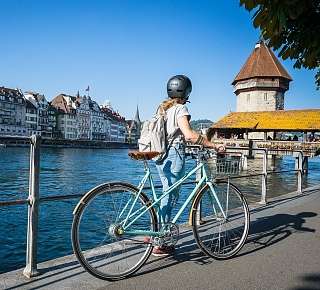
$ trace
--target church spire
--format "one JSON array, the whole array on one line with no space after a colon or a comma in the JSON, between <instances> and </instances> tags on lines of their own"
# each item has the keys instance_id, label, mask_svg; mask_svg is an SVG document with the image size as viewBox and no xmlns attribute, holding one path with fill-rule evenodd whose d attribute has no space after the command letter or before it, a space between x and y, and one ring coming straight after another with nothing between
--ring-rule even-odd
<instances>
[{"instance_id":1,"label":"church spire","mask_svg":"<svg viewBox=\"0 0 320 290\"><path fill-rule=\"evenodd\" d=\"M137 106L136 113L134 119L135 122L140 124L141 122L139 114L138 104Z\"/></svg>"}]
</instances>

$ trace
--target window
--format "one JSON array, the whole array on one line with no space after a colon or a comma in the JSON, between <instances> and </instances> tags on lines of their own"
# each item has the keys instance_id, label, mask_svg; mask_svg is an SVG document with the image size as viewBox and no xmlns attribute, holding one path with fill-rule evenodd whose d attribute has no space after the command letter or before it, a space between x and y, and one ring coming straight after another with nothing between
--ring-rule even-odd
<instances>
[{"instance_id":1,"label":"window","mask_svg":"<svg viewBox=\"0 0 320 290\"><path fill-rule=\"evenodd\" d=\"M250 100L250 94L247 94L247 101L249 104Z\"/></svg>"},{"instance_id":2,"label":"window","mask_svg":"<svg viewBox=\"0 0 320 290\"><path fill-rule=\"evenodd\" d=\"M267 101L267 93L264 93L264 101Z\"/></svg>"}]
</instances>

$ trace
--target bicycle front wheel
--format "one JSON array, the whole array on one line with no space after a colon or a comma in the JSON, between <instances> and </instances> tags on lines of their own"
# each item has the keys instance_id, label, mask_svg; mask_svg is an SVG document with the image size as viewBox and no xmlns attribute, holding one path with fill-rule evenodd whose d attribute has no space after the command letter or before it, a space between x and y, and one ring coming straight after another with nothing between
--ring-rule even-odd
<instances>
[{"instance_id":1,"label":"bicycle front wheel","mask_svg":"<svg viewBox=\"0 0 320 290\"><path fill-rule=\"evenodd\" d=\"M109 280L115 280L127 277L135 272L145 263L152 251L152 244L146 241L145 237L140 235L130 236L125 234L122 227L124 221L128 215L136 212L143 213L130 227L130 230L145 231L157 231L157 220L155 212L152 207L148 209L149 202L147 197L142 193L138 194L138 189L130 184L120 183L109 183L96 187L85 195L80 202L75 210L72 228L72 243L75 254L79 261L86 270L93 275L99 278ZM129 223L133 218L128 218Z\"/></svg>"},{"instance_id":2,"label":"bicycle front wheel","mask_svg":"<svg viewBox=\"0 0 320 290\"><path fill-rule=\"evenodd\" d=\"M192 213L193 232L197 243L200 249L206 254L216 259L227 259L237 254L245 243L249 229L250 218L248 206L244 197L238 188L229 182L221 181L217 183L213 183L211 188L207 183L200 191L193 204Z\"/></svg>"}]
</instances>

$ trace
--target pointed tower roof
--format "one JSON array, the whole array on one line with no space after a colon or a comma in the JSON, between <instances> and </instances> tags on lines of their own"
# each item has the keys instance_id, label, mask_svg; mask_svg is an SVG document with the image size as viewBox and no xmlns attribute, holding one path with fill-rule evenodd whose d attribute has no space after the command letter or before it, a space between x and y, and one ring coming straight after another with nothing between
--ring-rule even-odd
<instances>
[{"instance_id":1,"label":"pointed tower roof","mask_svg":"<svg viewBox=\"0 0 320 290\"><path fill-rule=\"evenodd\" d=\"M137 106L136 113L134 119L135 122L137 123L141 123L140 116L139 118L139 113L138 104Z\"/></svg>"},{"instance_id":2,"label":"pointed tower roof","mask_svg":"<svg viewBox=\"0 0 320 290\"><path fill-rule=\"evenodd\" d=\"M287 79L288 81L292 81L292 78L281 64L270 48L266 46L266 45L263 41L259 41L261 42L257 43L253 51L242 68L233 81L232 84L233 85L239 81L248 79L256 77L279 77Z\"/></svg>"}]
</instances>

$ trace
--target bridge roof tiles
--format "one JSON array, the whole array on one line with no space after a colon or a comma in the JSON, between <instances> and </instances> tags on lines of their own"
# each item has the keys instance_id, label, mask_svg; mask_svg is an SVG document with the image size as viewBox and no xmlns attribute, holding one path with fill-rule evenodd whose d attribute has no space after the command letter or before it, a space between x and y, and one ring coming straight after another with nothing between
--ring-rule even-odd
<instances>
[{"instance_id":1,"label":"bridge roof tiles","mask_svg":"<svg viewBox=\"0 0 320 290\"><path fill-rule=\"evenodd\" d=\"M247 129L251 131L320 131L320 109L308 109L304 110L284 110L278 111L244 112L232 112L222 118L211 127L214 129Z\"/></svg>"}]
</instances>

